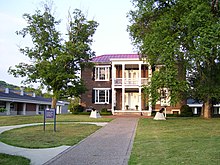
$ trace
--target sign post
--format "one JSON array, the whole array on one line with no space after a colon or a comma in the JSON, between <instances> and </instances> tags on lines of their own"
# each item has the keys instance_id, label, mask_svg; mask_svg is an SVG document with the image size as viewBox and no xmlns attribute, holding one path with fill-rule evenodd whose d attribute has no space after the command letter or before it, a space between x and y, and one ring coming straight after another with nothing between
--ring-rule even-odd
<instances>
[{"instance_id":1,"label":"sign post","mask_svg":"<svg viewBox=\"0 0 220 165\"><path fill-rule=\"evenodd\" d=\"M56 109L50 108L52 109L45 109L44 112L44 130L45 132L46 124L46 119L54 119L54 132L56 132Z\"/></svg>"}]
</instances>

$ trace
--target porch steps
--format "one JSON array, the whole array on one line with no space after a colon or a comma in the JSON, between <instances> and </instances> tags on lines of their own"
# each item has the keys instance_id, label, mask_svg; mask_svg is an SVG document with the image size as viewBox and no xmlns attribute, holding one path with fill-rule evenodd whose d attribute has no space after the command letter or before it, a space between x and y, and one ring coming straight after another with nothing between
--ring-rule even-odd
<instances>
[{"instance_id":1,"label":"porch steps","mask_svg":"<svg viewBox=\"0 0 220 165\"><path fill-rule=\"evenodd\" d=\"M150 114L143 112L114 112L114 115L123 116L150 116Z\"/></svg>"}]
</instances>

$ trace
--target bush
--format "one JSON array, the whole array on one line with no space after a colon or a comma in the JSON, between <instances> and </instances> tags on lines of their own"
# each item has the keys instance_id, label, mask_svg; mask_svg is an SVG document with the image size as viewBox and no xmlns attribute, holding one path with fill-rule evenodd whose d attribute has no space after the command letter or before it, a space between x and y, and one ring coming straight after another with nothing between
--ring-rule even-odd
<instances>
[{"instance_id":1,"label":"bush","mask_svg":"<svg viewBox=\"0 0 220 165\"><path fill-rule=\"evenodd\" d=\"M110 110L109 112L107 108L102 108L100 112L101 115L112 115L112 112Z\"/></svg>"},{"instance_id":2,"label":"bush","mask_svg":"<svg viewBox=\"0 0 220 165\"><path fill-rule=\"evenodd\" d=\"M84 111L84 107L80 105L74 105L70 110L70 112L74 113L83 112Z\"/></svg>"},{"instance_id":3,"label":"bush","mask_svg":"<svg viewBox=\"0 0 220 165\"><path fill-rule=\"evenodd\" d=\"M102 107L101 112L107 112L107 108L103 108Z\"/></svg>"},{"instance_id":4,"label":"bush","mask_svg":"<svg viewBox=\"0 0 220 165\"><path fill-rule=\"evenodd\" d=\"M188 105L183 105L180 110L181 112L180 116L183 117L192 117L193 115L193 113L191 109Z\"/></svg>"},{"instance_id":5,"label":"bush","mask_svg":"<svg viewBox=\"0 0 220 165\"><path fill-rule=\"evenodd\" d=\"M0 108L0 112L6 112L6 109L4 108Z\"/></svg>"}]
</instances>

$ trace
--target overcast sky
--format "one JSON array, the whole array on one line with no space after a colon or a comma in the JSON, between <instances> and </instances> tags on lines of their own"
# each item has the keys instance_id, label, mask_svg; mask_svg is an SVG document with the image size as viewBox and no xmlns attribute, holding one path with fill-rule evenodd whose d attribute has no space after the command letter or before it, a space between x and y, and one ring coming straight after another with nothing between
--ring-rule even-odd
<instances>
[{"instance_id":1,"label":"overcast sky","mask_svg":"<svg viewBox=\"0 0 220 165\"><path fill-rule=\"evenodd\" d=\"M68 10L72 11L76 8L81 9L83 13L87 13L87 19L93 19L99 23L99 25L94 36L94 42L92 48L94 52L95 50L97 56L105 54L128 53L136 53L131 44L131 41L129 37L129 34L126 30L129 23L128 19L126 16L129 11L133 8L132 3L128 0L54 0L54 4L56 12L55 15L57 19L61 19L62 24L59 28L60 32L64 34L66 33L66 26L67 20ZM0 29L0 55L1 59L0 68L0 80L6 81L8 83L16 85L21 85L20 83L22 79L18 78L15 78L7 72L9 67L20 63L21 62L29 62L28 58L19 52L18 47L23 47L31 45L29 40L16 35L15 32L23 28L27 25L22 17L23 13L28 13L33 14L35 10L41 6L41 0L0 0L0 20L1 24Z\"/></svg>"}]
</instances>

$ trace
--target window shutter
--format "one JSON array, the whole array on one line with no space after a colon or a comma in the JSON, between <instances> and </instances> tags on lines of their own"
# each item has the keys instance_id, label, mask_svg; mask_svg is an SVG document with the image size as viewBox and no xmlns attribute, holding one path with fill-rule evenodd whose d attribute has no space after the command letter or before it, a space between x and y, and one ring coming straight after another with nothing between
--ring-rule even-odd
<instances>
[{"instance_id":1,"label":"window shutter","mask_svg":"<svg viewBox=\"0 0 220 165\"><path fill-rule=\"evenodd\" d=\"M157 69L156 68L154 65L152 68L152 72L153 72Z\"/></svg>"},{"instance_id":2,"label":"window shutter","mask_svg":"<svg viewBox=\"0 0 220 165\"><path fill-rule=\"evenodd\" d=\"M109 102L111 105L112 101L112 90L109 90Z\"/></svg>"},{"instance_id":3,"label":"window shutter","mask_svg":"<svg viewBox=\"0 0 220 165\"><path fill-rule=\"evenodd\" d=\"M95 80L95 67L93 67L92 78L92 80Z\"/></svg>"},{"instance_id":4,"label":"window shutter","mask_svg":"<svg viewBox=\"0 0 220 165\"><path fill-rule=\"evenodd\" d=\"M95 103L95 90L92 90L92 103Z\"/></svg>"},{"instance_id":5,"label":"window shutter","mask_svg":"<svg viewBox=\"0 0 220 165\"><path fill-rule=\"evenodd\" d=\"M109 67L109 77L111 80L112 76L112 67Z\"/></svg>"}]
</instances>

